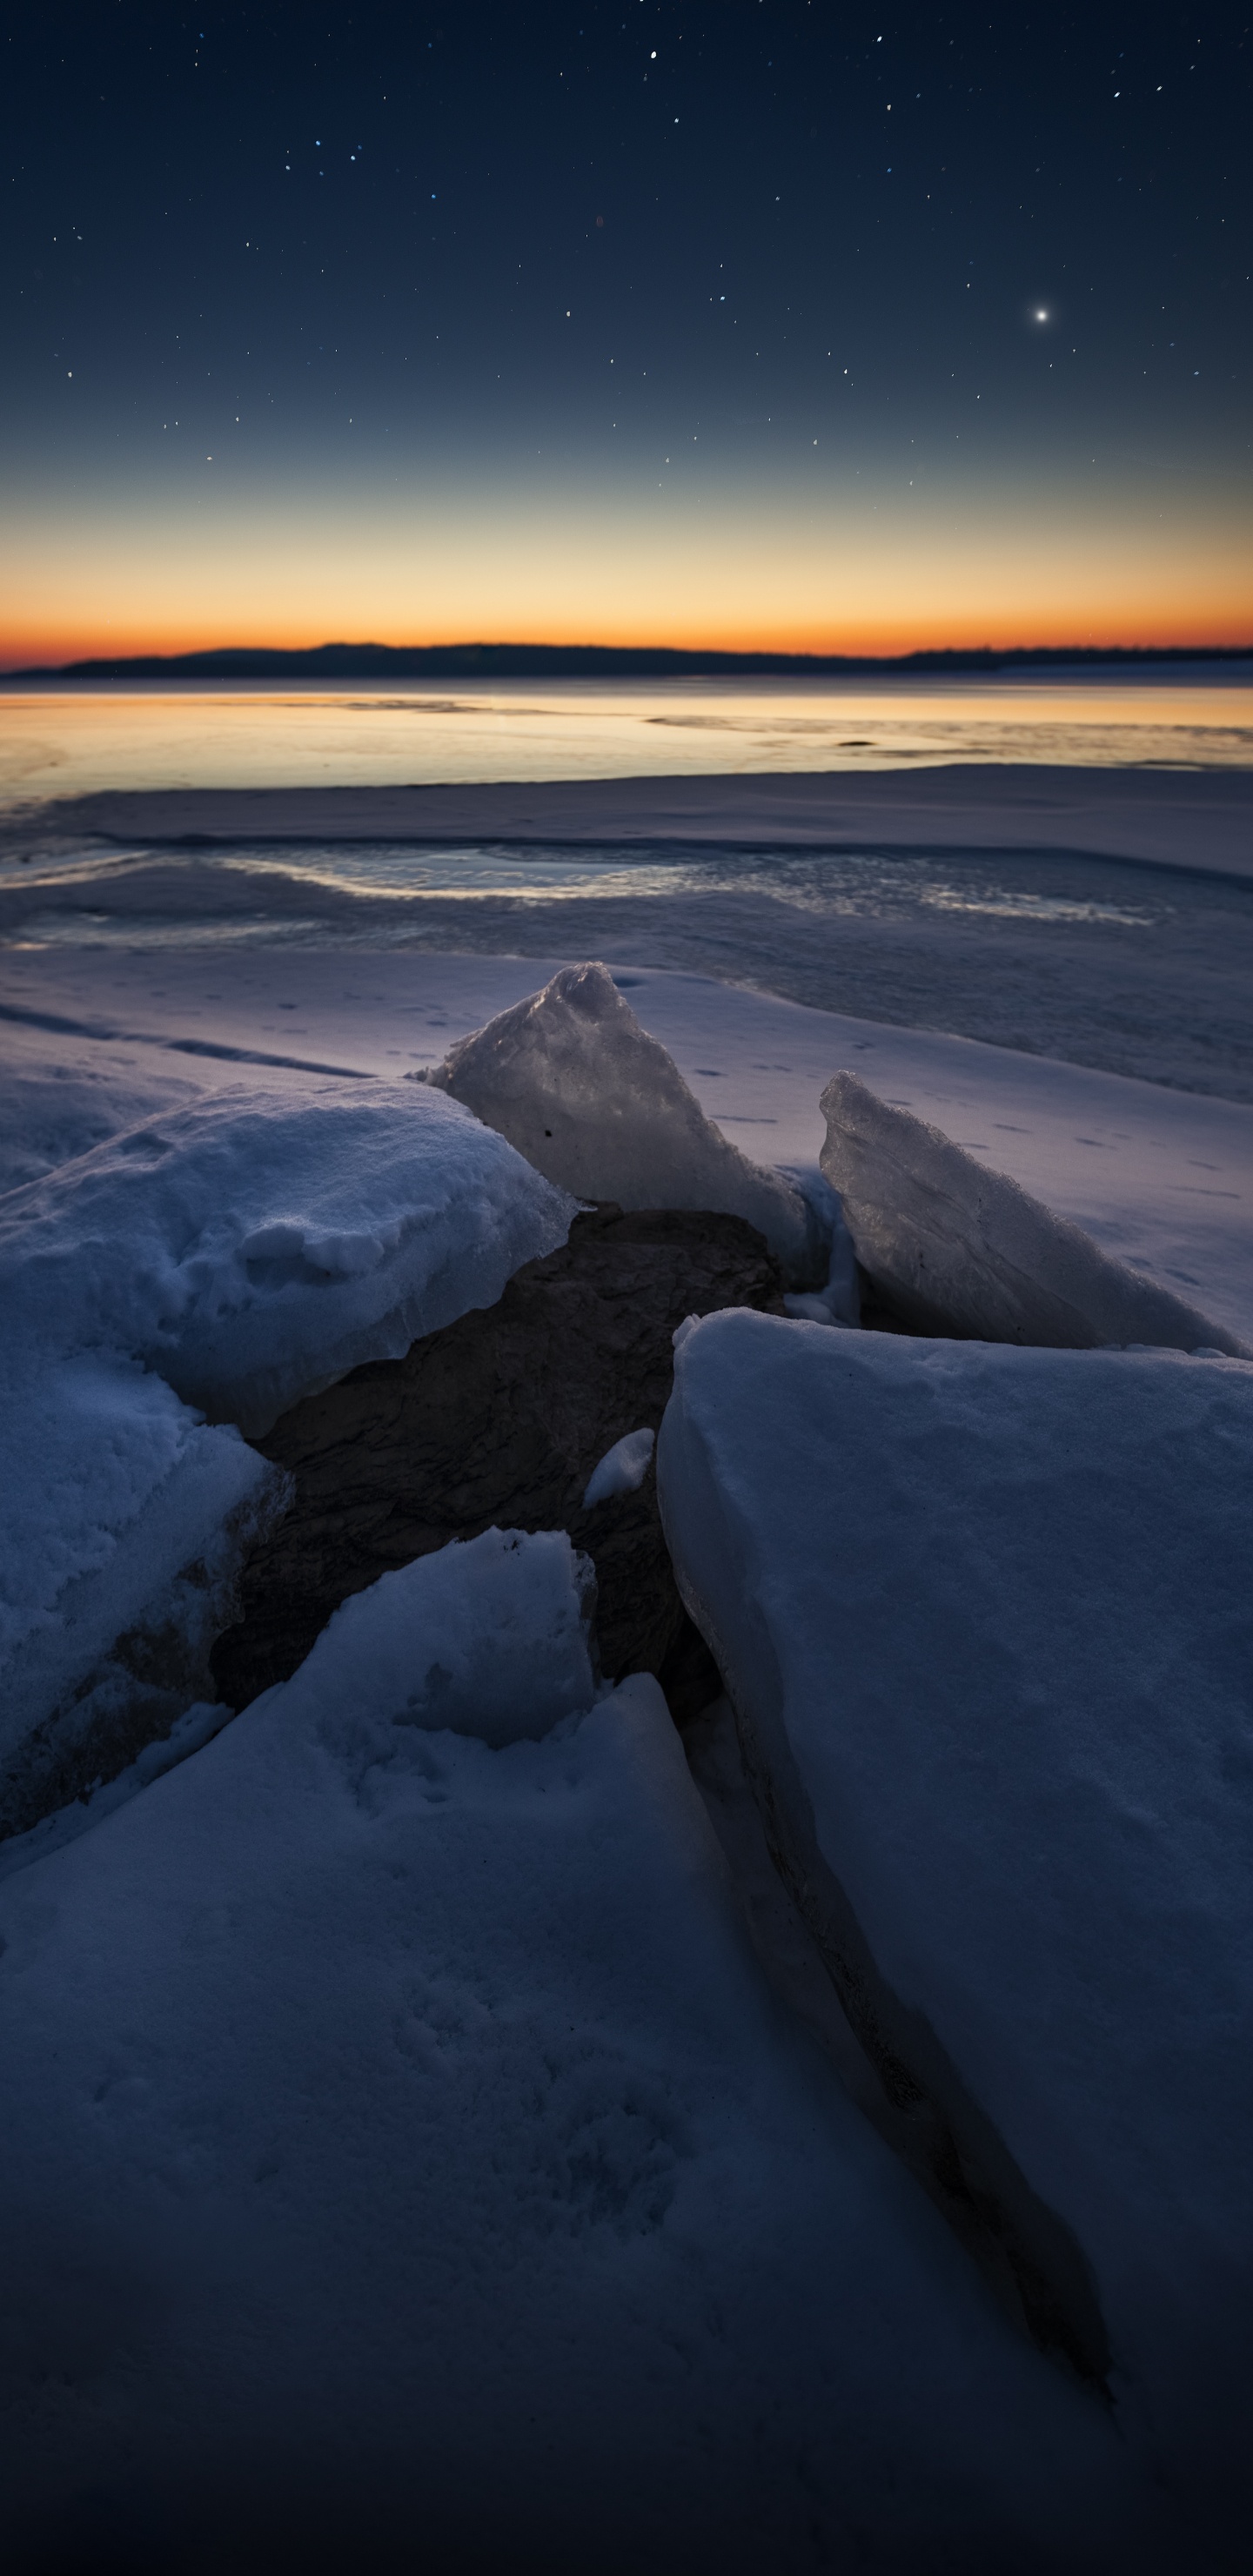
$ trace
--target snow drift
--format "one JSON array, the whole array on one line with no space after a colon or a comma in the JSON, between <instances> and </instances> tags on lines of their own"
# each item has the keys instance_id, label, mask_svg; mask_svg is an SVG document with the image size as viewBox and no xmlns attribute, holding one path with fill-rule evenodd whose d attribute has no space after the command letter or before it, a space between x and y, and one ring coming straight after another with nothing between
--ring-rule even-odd
<instances>
[{"instance_id":1,"label":"snow drift","mask_svg":"<svg viewBox=\"0 0 1253 2576\"><path fill-rule=\"evenodd\" d=\"M1051 1212L1010 1178L987 1168L910 1111L883 1103L855 1074L841 1071L828 1083L820 1101L828 1127L820 1167L841 1200L859 1263L906 1321L920 1331L1049 1347L1074 1348L1135 1343L1190 1350L1202 1345L1237 1356L1253 1356L1244 1344L1183 1301L1101 1251L1079 1227Z\"/></svg>"},{"instance_id":2,"label":"snow drift","mask_svg":"<svg viewBox=\"0 0 1253 2576\"><path fill-rule=\"evenodd\" d=\"M563 968L540 993L506 1010L452 1048L444 1062L425 1077L430 1084L464 1102L553 1182L586 1200L614 1200L625 1209L690 1208L738 1214L762 1232L790 1278L807 1282L825 1275L825 1251L806 1201L779 1175L749 1161L706 1116L665 1049L643 1030L603 964Z\"/></svg>"},{"instance_id":3,"label":"snow drift","mask_svg":"<svg viewBox=\"0 0 1253 2576\"><path fill-rule=\"evenodd\" d=\"M1223 2541L1248 2513L1246 2424L1253 2395L1253 2223L1246 2152L1253 2109L1253 1706L1248 1531L1253 1521L1253 1370L1229 1361L1161 1353L1047 1352L846 1333L728 1312L687 1328L658 1448L662 1512L683 1595L726 1674L776 1849L896 2110L904 2147L964 2233L980 2229L990 2269L1005 2267L1034 2331L1095 2379L1109 2374L1126 2421Z\"/></svg>"},{"instance_id":4,"label":"snow drift","mask_svg":"<svg viewBox=\"0 0 1253 2576\"><path fill-rule=\"evenodd\" d=\"M1000 2569L1152 2565L1162 2500L1138 2502L1130 2466L1102 2415L1005 2328L939 2222L763 1987L740 1931L719 1855L659 1689L637 1677L579 1719L569 1713L579 1588L567 1547L543 1537L445 1551L355 1599L299 1672L127 1806L0 1887L0 2204L10 2215L0 2376L6 2557L14 2576L57 2566L185 2566L190 2552L258 2576L278 2566L413 2568L415 2530L430 2563L754 2576L762 2566ZM501 1749L430 1725L436 1668L458 1727L495 1734L512 1698L531 1737Z\"/></svg>"}]
</instances>

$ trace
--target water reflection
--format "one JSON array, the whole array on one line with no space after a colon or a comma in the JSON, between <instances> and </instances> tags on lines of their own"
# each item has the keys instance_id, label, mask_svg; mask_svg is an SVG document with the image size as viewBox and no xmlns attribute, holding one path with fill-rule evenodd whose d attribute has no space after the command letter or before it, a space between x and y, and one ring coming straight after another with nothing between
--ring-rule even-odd
<instances>
[{"instance_id":1,"label":"water reflection","mask_svg":"<svg viewBox=\"0 0 1253 2576\"><path fill-rule=\"evenodd\" d=\"M1208 767L1253 765L1253 697L1242 673L1221 682L1156 679L876 685L684 683L609 687L584 683L459 688L455 693L243 689L0 691L0 811L105 789L388 785L826 769L866 770L940 762L1046 762L1066 765Z\"/></svg>"}]
</instances>

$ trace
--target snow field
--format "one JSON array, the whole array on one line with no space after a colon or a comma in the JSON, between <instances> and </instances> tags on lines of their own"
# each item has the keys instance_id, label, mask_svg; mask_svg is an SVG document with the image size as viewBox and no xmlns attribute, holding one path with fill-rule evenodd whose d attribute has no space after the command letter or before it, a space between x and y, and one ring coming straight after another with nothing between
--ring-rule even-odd
<instances>
[{"instance_id":1,"label":"snow field","mask_svg":"<svg viewBox=\"0 0 1253 2576\"><path fill-rule=\"evenodd\" d=\"M1100 2411L1010 2332L944 2229L763 1986L741 1933L720 1856L659 1690L637 1678L581 1716L568 1713L577 1576L544 1537L444 1553L356 1598L296 1675L102 1825L0 1888L0 2203L15 2222L7 2269L5 2492L10 2564L24 2572L73 2534L106 2529L164 2566L190 2564L189 2543L258 2571L295 2537L305 2564L340 2563L351 2539L378 2565L411 2564L414 2530L465 2565L706 2569L905 2568L1104 2567L1124 2544L1153 2566L1156 2546L1120 2445ZM526 1686L532 1736L501 1748L429 1725L433 1645L457 1723ZM526 1585L536 1594L522 1662L517 1621ZM463 1613L439 1596L459 1555Z\"/></svg>"},{"instance_id":2,"label":"snow field","mask_svg":"<svg viewBox=\"0 0 1253 2576\"><path fill-rule=\"evenodd\" d=\"M0 1891L0 2204L14 2216L5 2474L19 2567L94 2548L105 2510L126 2564L180 2565L187 2537L267 2574L282 2549L410 2564L414 2527L486 2568L529 2547L546 2566L982 2570L1231 2565L1248 2371L1247 2076L1248 1587L1239 1553L1253 1461L1253 1372L1208 1358L912 1342L815 1328L851 1318L850 1238L837 1227L810 1322L730 1314L683 1326L658 1471L675 1566L717 1653L823 1937L847 1921L879 2023L1038 2272L1082 2366L1111 2381L1118 2417L1013 2329L946 2227L762 1983L664 1701L645 1679L594 1702L586 1572L563 1533L499 1533L421 1560L344 1603L297 1675L223 1729L196 1672L249 1521L278 1498L237 1430L498 1293L513 1268L564 1238L574 1187L607 1195L602 1143L637 1200L757 1207L812 1252L828 1193L803 1154L787 1179L734 1154L688 1086L600 969L574 970L451 1054L529 1152L549 1102L573 1094L572 1161L547 1176L438 1086L273 1066L255 1091L221 1062L134 1121L135 1068L96 1036L40 1133L55 1168L0 1199L0 1279L7 1311L9 1754L72 1758L107 1720L134 1792L57 1849L35 1836ZM918 1239L957 1168L960 1277L1017 1255L984 1220L996 1178L942 1136L877 1199L900 1238ZM809 1012L623 972L632 1002L721 1033L747 1094L765 1029L816 1044ZM170 1756L126 1735L124 1628L178 1632L158 1709ZM816 1087L780 1058L754 1094L817 1126ZM599 1463L606 1499L648 1472L636 1433ZM1058 1138L1069 1068L1031 1067ZM936 1065L1002 1080L973 1047ZM75 1146L113 1096L117 1130Z\"/></svg>"},{"instance_id":3,"label":"snow field","mask_svg":"<svg viewBox=\"0 0 1253 2576\"><path fill-rule=\"evenodd\" d=\"M665 1047L708 1118L757 1165L777 1167L800 1185L816 1176L825 1133L819 1096L839 1067L853 1068L882 1102L904 1107L1089 1233L1101 1247L1247 1340L1253 1340L1253 1108L967 1039L814 1009L699 975L615 962L611 972L641 1024ZM309 1075L391 1079L438 1064L452 1045L553 978L561 959L268 945L234 950L211 944L190 950L44 946L0 956L4 1062L0 1077L0 1154L4 1148L4 1105L28 1082L59 1104L40 1133L32 1126L0 1179L27 1180L36 1145L52 1164L82 1151L112 1092L121 1096L107 1133L136 1123L127 1102L138 1086L169 1086L163 1098L258 1080L268 1088L301 1091Z\"/></svg>"}]
</instances>

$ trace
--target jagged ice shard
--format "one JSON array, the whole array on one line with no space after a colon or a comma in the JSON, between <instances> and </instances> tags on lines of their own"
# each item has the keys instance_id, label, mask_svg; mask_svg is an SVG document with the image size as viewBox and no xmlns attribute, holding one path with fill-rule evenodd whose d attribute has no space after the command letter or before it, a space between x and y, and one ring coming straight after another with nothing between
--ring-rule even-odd
<instances>
[{"instance_id":1,"label":"jagged ice shard","mask_svg":"<svg viewBox=\"0 0 1253 2576\"><path fill-rule=\"evenodd\" d=\"M466 1104L552 1182L586 1200L614 1200L625 1209L690 1208L737 1214L762 1232L790 1279L807 1283L826 1274L819 1224L802 1197L781 1175L750 1162L706 1116L665 1048L642 1028L602 964L563 968L540 993L517 1004L456 1045L426 1079Z\"/></svg>"},{"instance_id":2,"label":"jagged ice shard","mask_svg":"<svg viewBox=\"0 0 1253 2576\"><path fill-rule=\"evenodd\" d=\"M1050 1211L1008 1176L986 1168L935 1128L902 1108L886 1104L851 1072L838 1072L821 1095L828 1133L820 1157L822 1172L839 1196L861 1268L907 1324L922 1332L1051 1348L1142 1345L1187 1350L1203 1347L1239 1357L1253 1356L1245 1345L1184 1300L1102 1252L1081 1228Z\"/></svg>"}]
</instances>

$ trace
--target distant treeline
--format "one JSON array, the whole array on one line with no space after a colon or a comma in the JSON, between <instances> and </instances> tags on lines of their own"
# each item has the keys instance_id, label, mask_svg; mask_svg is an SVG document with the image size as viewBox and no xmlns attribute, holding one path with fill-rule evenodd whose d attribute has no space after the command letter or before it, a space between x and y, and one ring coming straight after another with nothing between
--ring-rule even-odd
<instances>
[{"instance_id":1,"label":"distant treeline","mask_svg":"<svg viewBox=\"0 0 1253 2576\"><path fill-rule=\"evenodd\" d=\"M672 648L486 643L399 647L367 643L332 643L300 650L241 647L180 654L100 658L7 672L7 680L404 680L471 679L592 680L779 677L784 678L987 673L1097 665L1142 668L1164 663L1233 662L1250 658L1253 647L1095 647L933 650L884 657L684 650Z\"/></svg>"}]
</instances>

